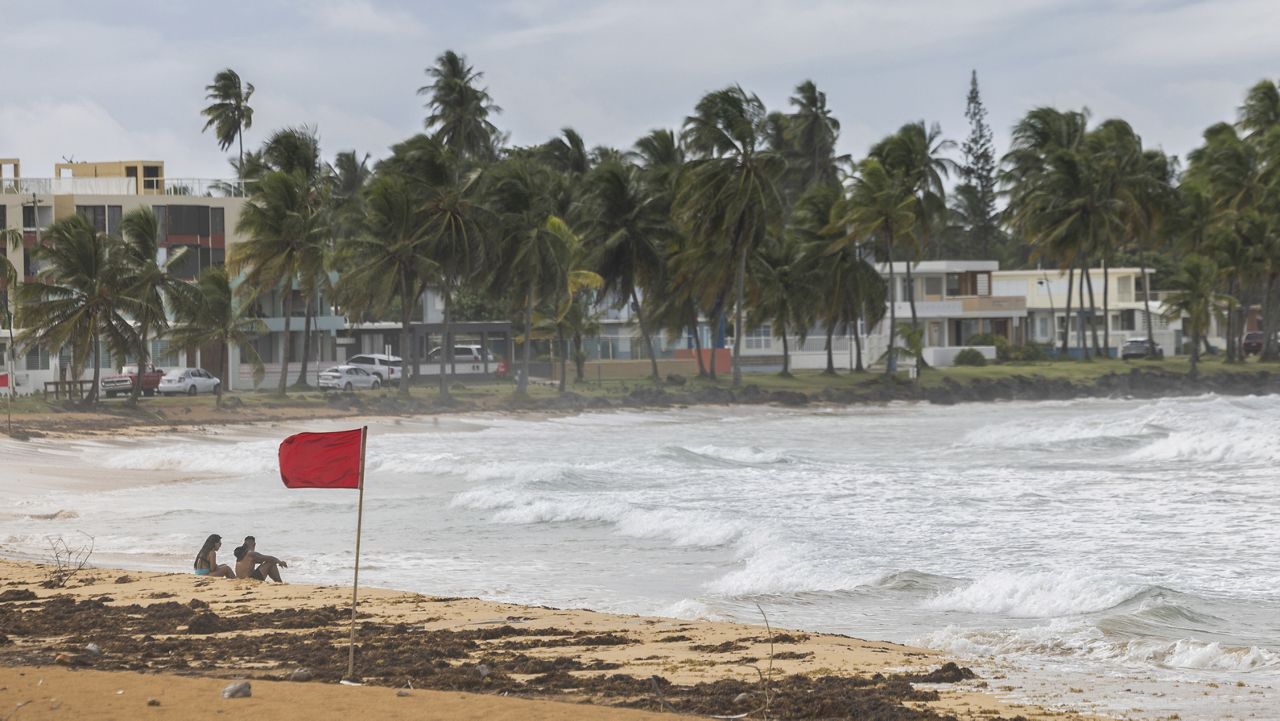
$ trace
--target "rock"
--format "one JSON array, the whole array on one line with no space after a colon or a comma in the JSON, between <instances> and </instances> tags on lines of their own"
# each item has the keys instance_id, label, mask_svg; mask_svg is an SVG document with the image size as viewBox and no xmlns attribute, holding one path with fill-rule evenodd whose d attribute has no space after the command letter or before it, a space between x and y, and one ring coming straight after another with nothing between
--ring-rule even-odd
<instances>
[{"instance_id":1,"label":"rock","mask_svg":"<svg viewBox=\"0 0 1280 721\"><path fill-rule=\"evenodd\" d=\"M409 690L402 689L397 691L396 695L399 697L407 697L411 695Z\"/></svg>"},{"instance_id":2,"label":"rock","mask_svg":"<svg viewBox=\"0 0 1280 721\"><path fill-rule=\"evenodd\" d=\"M751 693L744 692L737 695L733 700L733 704L742 704L747 702L751 700Z\"/></svg>"},{"instance_id":3,"label":"rock","mask_svg":"<svg viewBox=\"0 0 1280 721\"><path fill-rule=\"evenodd\" d=\"M803 406L808 404L809 400L808 396L804 393L793 391L775 391L769 394L769 401L786 406Z\"/></svg>"},{"instance_id":4,"label":"rock","mask_svg":"<svg viewBox=\"0 0 1280 721\"><path fill-rule=\"evenodd\" d=\"M89 665L89 661L82 656L74 654L60 653L54 657L54 663L58 665L68 666L68 667Z\"/></svg>"},{"instance_id":5,"label":"rock","mask_svg":"<svg viewBox=\"0 0 1280 721\"><path fill-rule=\"evenodd\" d=\"M244 698L251 697L251 684L247 681L234 683L227 686L222 690L221 695L223 699Z\"/></svg>"},{"instance_id":6,"label":"rock","mask_svg":"<svg viewBox=\"0 0 1280 721\"><path fill-rule=\"evenodd\" d=\"M314 678L314 674L307 668L299 668L290 673L288 680L296 682L306 682L311 680Z\"/></svg>"},{"instance_id":7,"label":"rock","mask_svg":"<svg viewBox=\"0 0 1280 721\"><path fill-rule=\"evenodd\" d=\"M743 403L760 403L766 401L766 396L759 386L754 384L749 384L740 390L735 397L737 401Z\"/></svg>"},{"instance_id":8,"label":"rock","mask_svg":"<svg viewBox=\"0 0 1280 721\"><path fill-rule=\"evenodd\" d=\"M130 583L136 580L130 576L126 575L122 575L115 579L114 583L121 584Z\"/></svg>"},{"instance_id":9,"label":"rock","mask_svg":"<svg viewBox=\"0 0 1280 721\"><path fill-rule=\"evenodd\" d=\"M208 609L209 605L208 603L199 599L193 598L187 604L189 608L196 609Z\"/></svg>"},{"instance_id":10,"label":"rock","mask_svg":"<svg viewBox=\"0 0 1280 721\"><path fill-rule=\"evenodd\" d=\"M153 697L147 699L147 706L156 707L160 706L161 702L157 699Z\"/></svg>"},{"instance_id":11,"label":"rock","mask_svg":"<svg viewBox=\"0 0 1280 721\"><path fill-rule=\"evenodd\" d=\"M960 667L953 662L948 662L939 668L928 673L907 675L912 682L935 683L955 683L966 680L977 678L973 671L966 667Z\"/></svg>"},{"instance_id":12,"label":"rock","mask_svg":"<svg viewBox=\"0 0 1280 721\"><path fill-rule=\"evenodd\" d=\"M671 373L666 376L666 382L668 385L679 386L685 386L687 380L683 375Z\"/></svg>"},{"instance_id":13,"label":"rock","mask_svg":"<svg viewBox=\"0 0 1280 721\"><path fill-rule=\"evenodd\" d=\"M97 657L102 655L101 649L99 645L92 642L86 645L85 650L90 655Z\"/></svg>"}]
</instances>

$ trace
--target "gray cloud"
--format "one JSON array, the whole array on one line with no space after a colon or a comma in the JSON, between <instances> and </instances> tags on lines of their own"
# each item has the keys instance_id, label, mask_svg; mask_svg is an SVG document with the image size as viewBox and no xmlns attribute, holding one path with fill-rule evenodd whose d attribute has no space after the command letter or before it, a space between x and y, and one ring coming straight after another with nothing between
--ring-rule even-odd
<instances>
[{"instance_id":1,"label":"gray cloud","mask_svg":"<svg viewBox=\"0 0 1280 721\"><path fill-rule=\"evenodd\" d=\"M255 145L275 126L317 124L327 154L352 147L379 156L386 147L421 128L423 68L448 47L465 53L480 70L504 113L498 120L517 144L539 143L571 124L592 144L626 146L649 128L678 126L703 92L737 82L758 93L771 107L785 108L791 88L806 77L816 80L844 125L841 151L857 154L904 122L921 118L940 121L948 135L961 138L969 68L977 68L999 145L1016 119L1033 105L1089 106L1097 119L1122 115L1151 143L1182 155L1197 143L1203 127L1232 116L1247 87L1263 77L1280 75L1280 53L1268 33L1280 24L1280 5L1270 0L1165 1L977 0L963 4L943 0L746 2L726 0L627 2L532 0L472 4L378 0L266 1L217 5L115 0L88 4L51 0L37 5L0 0L0 12L12 28L9 65L0 77L0 156L19 155L28 175L46 175L63 155L85 160L132 156L164 159L172 176L223 176L229 172L225 157L202 127L203 88L218 69L231 65L256 86L256 123L245 139Z\"/></svg>"}]
</instances>

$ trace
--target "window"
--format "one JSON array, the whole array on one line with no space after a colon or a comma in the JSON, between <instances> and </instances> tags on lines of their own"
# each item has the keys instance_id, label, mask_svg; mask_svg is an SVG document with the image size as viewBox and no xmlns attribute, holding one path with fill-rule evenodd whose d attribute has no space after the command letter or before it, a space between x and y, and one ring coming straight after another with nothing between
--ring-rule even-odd
<instances>
[{"instance_id":1,"label":"window","mask_svg":"<svg viewBox=\"0 0 1280 721\"><path fill-rule=\"evenodd\" d=\"M767 349L772 347L771 324L766 323L753 329L749 330L744 339L746 349Z\"/></svg>"},{"instance_id":2,"label":"window","mask_svg":"<svg viewBox=\"0 0 1280 721\"><path fill-rule=\"evenodd\" d=\"M0 229L7 228L7 206L3 205L0 205Z\"/></svg>"},{"instance_id":3,"label":"window","mask_svg":"<svg viewBox=\"0 0 1280 721\"><path fill-rule=\"evenodd\" d=\"M1112 326L1113 330L1122 331L1134 331L1136 328L1136 312L1133 310L1123 310L1112 314Z\"/></svg>"},{"instance_id":4,"label":"window","mask_svg":"<svg viewBox=\"0 0 1280 721\"><path fill-rule=\"evenodd\" d=\"M902 297L909 302L910 301L914 300L914 293L913 282L909 282L905 277L899 279L902 289Z\"/></svg>"},{"instance_id":5,"label":"window","mask_svg":"<svg viewBox=\"0 0 1280 721\"><path fill-rule=\"evenodd\" d=\"M41 346L32 349L27 353L26 360L26 371L50 370L50 358L47 349Z\"/></svg>"},{"instance_id":6,"label":"window","mask_svg":"<svg viewBox=\"0 0 1280 721\"><path fill-rule=\"evenodd\" d=\"M990 296L990 286L991 278L990 273L975 273L976 285L976 295L981 296Z\"/></svg>"},{"instance_id":7,"label":"window","mask_svg":"<svg viewBox=\"0 0 1280 721\"><path fill-rule=\"evenodd\" d=\"M213 235L225 235L225 210L222 208L210 208L210 233Z\"/></svg>"},{"instance_id":8,"label":"window","mask_svg":"<svg viewBox=\"0 0 1280 721\"><path fill-rule=\"evenodd\" d=\"M106 206L94 206L76 205L76 212L87 220L93 227L96 232L101 233L107 233L107 221Z\"/></svg>"},{"instance_id":9,"label":"window","mask_svg":"<svg viewBox=\"0 0 1280 721\"><path fill-rule=\"evenodd\" d=\"M956 273L948 273L946 276L946 296L958 296L961 292L961 281L960 274Z\"/></svg>"},{"instance_id":10,"label":"window","mask_svg":"<svg viewBox=\"0 0 1280 721\"><path fill-rule=\"evenodd\" d=\"M1049 319L1043 316L1038 318L1038 325L1037 338L1045 338L1050 336L1049 328Z\"/></svg>"},{"instance_id":11,"label":"window","mask_svg":"<svg viewBox=\"0 0 1280 721\"><path fill-rule=\"evenodd\" d=\"M122 217L122 206L114 205L106 207L107 215L106 232L119 235Z\"/></svg>"},{"instance_id":12,"label":"window","mask_svg":"<svg viewBox=\"0 0 1280 721\"><path fill-rule=\"evenodd\" d=\"M941 296L943 293L943 280L941 277L933 276L924 278L925 286L925 296Z\"/></svg>"},{"instance_id":13,"label":"window","mask_svg":"<svg viewBox=\"0 0 1280 721\"><path fill-rule=\"evenodd\" d=\"M24 205L22 209L22 224L24 229L32 229L36 228L36 214L34 206Z\"/></svg>"},{"instance_id":14,"label":"window","mask_svg":"<svg viewBox=\"0 0 1280 721\"><path fill-rule=\"evenodd\" d=\"M6 368L8 361L8 351L7 346L4 342L0 342L0 368Z\"/></svg>"},{"instance_id":15,"label":"window","mask_svg":"<svg viewBox=\"0 0 1280 721\"><path fill-rule=\"evenodd\" d=\"M258 355L263 363L275 363L277 355L275 349L274 336L267 334L253 339L251 345Z\"/></svg>"}]
</instances>

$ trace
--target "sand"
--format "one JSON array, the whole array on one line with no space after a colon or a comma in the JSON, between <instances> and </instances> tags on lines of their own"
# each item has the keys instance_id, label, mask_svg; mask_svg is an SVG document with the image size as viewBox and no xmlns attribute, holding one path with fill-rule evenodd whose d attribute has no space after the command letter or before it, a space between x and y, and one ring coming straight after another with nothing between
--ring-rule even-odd
<instances>
[{"instance_id":1,"label":"sand","mask_svg":"<svg viewBox=\"0 0 1280 721\"><path fill-rule=\"evenodd\" d=\"M337 684L346 670L351 588L199 578L189 574L87 568L61 588L42 588L49 566L0 559L0 719L267 718L338 718L357 713L373 718L614 719L675 718L670 712L763 718L764 695L769 695L769 718L859 718L910 719L1081 718L1012 704L991 695L999 680L955 677L944 683L925 683L902 674L936 671L948 660L928 650L832 635L802 633L742 624L630 616L435 597L383 589L361 589L357 674L364 687ZM221 699L220 689L238 679L250 679L254 690L250 699ZM306 682L286 680L302 666L312 678ZM101 654L85 650L96 642Z\"/></svg>"}]
</instances>

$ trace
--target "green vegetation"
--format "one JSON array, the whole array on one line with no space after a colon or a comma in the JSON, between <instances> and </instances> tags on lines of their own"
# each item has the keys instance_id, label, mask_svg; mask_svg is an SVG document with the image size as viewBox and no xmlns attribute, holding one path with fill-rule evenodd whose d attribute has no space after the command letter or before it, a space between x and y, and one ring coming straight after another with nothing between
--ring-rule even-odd
<instances>
[{"instance_id":1,"label":"green vegetation","mask_svg":"<svg viewBox=\"0 0 1280 721\"><path fill-rule=\"evenodd\" d=\"M965 348L955 355L954 364L957 366L970 366L981 367L987 365L986 359L981 352L973 348Z\"/></svg>"},{"instance_id":2,"label":"green vegetation","mask_svg":"<svg viewBox=\"0 0 1280 721\"><path fill-rule=\"evenodd\" d=\"M397 320L409 369L418 366L410 325L428 287L441 296L446 333L458 312L511 319L518 339L548 343L562 366L575 362L576 389L583 388L584 344L605 305L631 308L646 346L655 332L684 336L707 320L713 329L731 325L734 347L731 386L744 385L741 348L749 329L768 322L784 340L782 377L752 383L792 382L790 336L824 330L829 354L823 382L839 385L830 349L835 333L890 323L883 382L896 382L900 354L924 361L914 294L902 290L918 261L945 256L999 258L1007 264L1056 266L1068 272L1067 314L1088 308L1074 339L1082 357L1108 369L1109 327L1095 324L1111 310L1109 269L1125 262L1178 270L1167 307L1201 346L1210 317L1227 323L1226 364L1239 365L1247 312L1260 305L1267 335L1261 359L1280 359L1280 91L1273 81L1262 81L1248 92L1235 124L1215 124L1187 159L1186 172L1119 118L1092 123L1087 110L1032 108L1015 126L1008 153L999 158L974 73L967 98L968 138L959 146L926 120L906 123L857 158L836 156L841 124L814 82L799 82L784 113L736 84L699 98L679 129L655 129L627 148L592 146L571 127L539 146L512 147L497 123L502 111L464 55L446 50L426 71L424 127L375 164L352 149L323 160L317 129L302 125L275 130L258 149L243 149L243 134L252 127L254 87L229 68L215 75L202 113L223 151L239 145L233 164L249 195L237 229L248 238L231 249L225 274L207 273L194 284L174 280L171 265L156 263L157 220L145 211L130 215L117 236L100 233L78 215L57 221L33 251L42 269L36 282L24 283L6 259L20 334L16 346L69 350L73 369L93 368L95 391L102 351L146 361L149 341L160 336L189 345L238 345L254 363L249 341L263 329L255 316L283 316L285 336L278 396L304 384L312 358L313 321L323 298L352 320ZM1040 367L1046 350L995 337L972 340L997 346L999 365L964 372ZM304 304L300 372L290 384L295 302ZM532 341L521 346L518 396L545 392L528 384ZM445 372L453 347L445 342L436 396L444 402L453 392ZM699 383L720 383L716 352L706 365L698 352ZM1201 371L1199 354L1160 367ZM1063 362L1044 366L1051 373L1094 373ZM953 374L928 371L918 380L924 388ZM407 383L397 392L406 400L426 391ZM895 297L911 308L909 323L897 316ZM1101 289L1082 268L1103 267ZM643 382L662 382L656 360ZM874 264L889 263L886 281Z\"/></svg>"}]
</instances>

